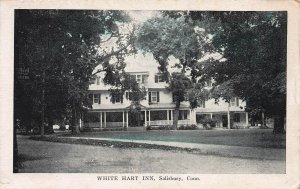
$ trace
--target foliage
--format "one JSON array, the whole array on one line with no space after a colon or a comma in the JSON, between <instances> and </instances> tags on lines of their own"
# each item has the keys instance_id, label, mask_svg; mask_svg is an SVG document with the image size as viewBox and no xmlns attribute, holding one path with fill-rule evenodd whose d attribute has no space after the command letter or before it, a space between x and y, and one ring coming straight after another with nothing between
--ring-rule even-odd
<instances>
[{"instance_id":1,"label":"foliage","mask_svg":"<svg viewBox=\"0 0 300 189\"><path fill-rule=\"evenodd\" d=\"M167 90L173 93L173 100L176 105L174 117L174 127L177 128L178 114L180 103L186 100L190 101L191 107L195 108L199 99L203 99L205 95L201 93L204 91L201 87L202 85L197 83L197 78L200 76L197 71L198 67L197 65L198 59L202 58L205 54L204 49L209 49L210 47L208 33L194 26L192 21L183 16L181 16L174 18L167 15L160 16L162 15L150 19L145 22L138 32L137 42L137 46L145 52L151 52L154 58L159 64L158 68L163 75L165 79L169 84ZM179 64L174 65L181 69L181 73L174 73L170 74L167 68L168 66L170 57L176 58L179 62ZM186 76L188 70L190 77Z\"/></svg>"},{"instance_id":2,"label":"foliage","mask_svg":"<svg viewBox=\"0 0 300 189\"><path fill-rule=\"evenodd\" d=\"M182 125L178 127L178 130L196 130L197 128L198 127L194 124L190 125Z\"/></svg>"},{"instance_id":3,"label":"foliage","mask_svg":"<svg viewBox=\"0 0 300 189\"><path fill-rule=\"evenodd\" d=\"M99 11L87 10L83 11L73 10L17 10L15 20L15 68L29 68L30 72L29 79L25 83L15 78L15 103L16 117L20 117L25 120L23 117L28 117L29 123L33 121L40 124L43 106L45 110L45 118L51 126L55 119L61 120L65 117L72 118L72 126L77 125L77 121L83 111L91 105L88 99L88 90L89 82L93 77L93 71L98 64L103 64L105 71L111 71L109 66L103 63L111 57L127 51L131 39L125 40L120 40L116 43L119 49L114 51L104 50L102 46L107 39L116 38L124 38L119 31L117 23L123 23L128 21L129 17L122 11ZM31 107L26 111L22 106ZM26 113L31 115L24 116Z\"/></svg>"},{"instance_id":4,"label":"foliage","mask_svg":"<svg viewBox=\"0 0 300 189\"><path fill-rule=\"evenodd\" d=\"M223 54L223 59L218 61L211 61L205 70L214 78L219 87L214 92L216 98L221 96L227 98L233 94L239 97L247 102L247 111L261 111L270 116L279 116L281 120L278 126L280 127L278 132L282 132L283 126L283 117L286 112L286 57L287 17L286 12L224 12L223 14L215 15L221 22L221 29L215 30L213 41L214 47Z\"/></svg>"},{"instance_id":5,"label":"foliage","mask_svg":"<svg viewBox=\"0 0 300 189\"><path fill-rule=\"evenodd\" d=\"M189 90L192 86L192 84L190 80L185 74L181 73L172 73L172 75L170 79L169 84L166 89L173 94L173 100L176 104L176 106L179 106L180 102L182 102L186 100L186 93L188 88Z\"/></svg>"},{"instance_id":6,"label":"foliage","mask_svg":"<svg viewBox=\"0 0 300 189\"><path fill-rule=\"evenodd\" d=\"M205 117L204 118L199 120L199 124L200 122L202 124L204 128L209 129L212 127L215 127L217 122L216 120L211 118Z\"/></svg>"},{"instance_id":7,"label":"foliage","mask_svg":"<svg viewBox=\"0 0 300 189\"><path fill-rule=\"evenodd\" d=\"M149 124L146 128L146 130L172 130L172 125L167 125L155 126L151 125L150 127Z\"/></svg>"}]
</instances>

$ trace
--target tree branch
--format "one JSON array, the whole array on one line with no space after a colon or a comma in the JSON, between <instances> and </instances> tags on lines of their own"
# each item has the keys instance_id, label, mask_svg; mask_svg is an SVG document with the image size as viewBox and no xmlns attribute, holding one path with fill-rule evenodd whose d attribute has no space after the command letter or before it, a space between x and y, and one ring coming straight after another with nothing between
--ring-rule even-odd
<instances>
[{"instance_id":1,"label":"tree branch","mask_svg":"<svg viewBox=\"0 0 300 189\"><path fill-rule=\"evenodd\" d=\"M97 61L101 62L108 58L117 54L124 50L129 46L132 44L130 43L127 44L127 45L123 47L116 51L114 51L98 59L100 60Z\"/></svg>"},{"instance_id":2,"label":"tree branch","mask_svg":"<svg viewBox=\"0 0 300 189\"><path fill-rule=\"evenodd\" d=\"M94 73L91 75L94 76L98 73L106 71L108 69L104 69L100 70L101 69L98 70Z\"/></svg>"}]
</instances>

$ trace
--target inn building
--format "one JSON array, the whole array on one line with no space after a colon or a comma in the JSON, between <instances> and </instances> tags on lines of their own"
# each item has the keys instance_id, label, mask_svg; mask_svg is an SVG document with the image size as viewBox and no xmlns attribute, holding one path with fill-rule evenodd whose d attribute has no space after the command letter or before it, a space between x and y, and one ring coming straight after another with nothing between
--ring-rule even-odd
<instances>
[{"instance_id":1,"label":"inn building","mask_svg":"<svg viewBox=\"0 0 300 189\"><path fill-rule=\"evenodd\" d=\"M99 74L96 76L94 81L89 85L90 97L93 103L92 102L92 107L84 117L81 122L80 126L84 128L89 128L102 130L129 129L134 127L145 128L148 126L170 126L173 124L175 105L172 97L172 93L168 92L166 88L169 85L163 80L162 75L158 72L157 67L154 63L151 65L143 63L138 63L133 66L129 66L125 68L126 73L130 74L140 86L146 89L147 94L141 102L139 118L139 122L136 121L136 116L131 113L132 106L131 95L129 91L125 92L123 98L120 96L110 96L109 90L112 86L104 84L103 79L103 75ZM245 127L249 126L249 119L248 114L245 110L245 102L237 98L233 97L230 101L230 103L220 100L218 104L216 104L214 99L201 102L199 107L195 109L191 109L188 102L181 102L180 107L178 121L178 126L183 125L190 125L194 124L202 128L201 119L209 118L215 120L216 123L215 128L224 128L228 129L236 127ZM207 83L207 87L211 87L211 83Z\"/></svg>"}]
</instances>

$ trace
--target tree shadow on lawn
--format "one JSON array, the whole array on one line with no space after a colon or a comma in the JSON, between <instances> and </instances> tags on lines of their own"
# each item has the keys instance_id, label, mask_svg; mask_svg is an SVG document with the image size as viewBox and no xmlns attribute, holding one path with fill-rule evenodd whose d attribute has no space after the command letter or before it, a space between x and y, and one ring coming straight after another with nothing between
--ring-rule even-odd
<instances>
[{"instance_id":1,"label":"tree shadow on lawn","mask_svg":"<svg viewBox=\"0 0 300 189\"><path fill-rule=\"evenodd\" d=\"M24 168L24 167L23 163L27 161L32 161L41 160L48 159L51 157L39 156L32 156L24 154L18 154L17 161L17 165L18 169L20 169Z\"/></svg>"}]
</instances>

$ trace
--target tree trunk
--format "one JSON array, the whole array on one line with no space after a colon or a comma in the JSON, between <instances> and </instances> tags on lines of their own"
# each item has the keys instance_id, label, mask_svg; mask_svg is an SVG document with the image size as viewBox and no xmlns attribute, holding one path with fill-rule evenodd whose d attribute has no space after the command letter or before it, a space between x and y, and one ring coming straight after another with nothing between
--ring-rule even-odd
<instances>
[{"instance_id":1,"label":"tree trunk","mask_svg":"<svg viewBox=\"0 0 300 189\"><path fill-rule=\"evenodd\" d=\"M72 124L71 122L72 128L72 133L75 134L79 134L80 132L79 125L78 116L77 118L77 113L75 105L75 101L73 101L72 108Z\"/></svg>"},{"instance_id":2,"label":"tree trunk","mask_svg":"<svg viewBox=\"0 0 300 189\"><path fill-rule=\"evenodd\" d=\"M18 158L18 147L17 143L16 128L17 130L16 125L16 120L14 125L13 132L13 173L18 173L18 163L19 165Z\"/></svg>"},{"instance_id":3,"label":"tree trunk","mask_svg":"<svg viewBox=\"0 0 300 189\"><path fill-rule=\"evenodd\" d=\"M174 112L173 121L173 129L177 130L178 126L178 122L179 112L179 108L175 108Z\"/></svg>"},{"instance_id":4,"label":"tree trunk","mask_svg":"<svg viewBox=\"0 0 300 189\"><path fill-rule=\"evenodd\" d=\"M176 104L173 117L173 129L177 130L178 126L178 122L179 112L180 102L176 102Z\"/></svg>"},{"instance_id":5,"label":"tree trunk","mask_svg":"<svg viewBox=\"0 0 300 189\"><path fill-rule=\"evenodd\" d=\"M274 119L274 126L273 133L277 134L281 133L285 133L284 126L284 116L282 115L278 115L280 116L275 116Z\"/></svg>"},{"instance_id":6,"label":"tree trunk","mask_svg":"<svg viewBox=\"0 0 300 189\"><path fill-rule=\"evenodd\" d=\"M137 117L136 116L137 120L137 126L139 127L141 124L141 113L139 110L136 115Z\"/></svg>"},{"instance_id":7,"label":"tree trunk","mask_svg":"<svg viewBox=\"0 0 300 189\"><path fill-rule=\"evenodd\" d=\"M53 129L54 121L53 116L51 115L49 115L48 120L48 125L47 132L50 133L54 133Z\"/></svg>"}]
</instances>

